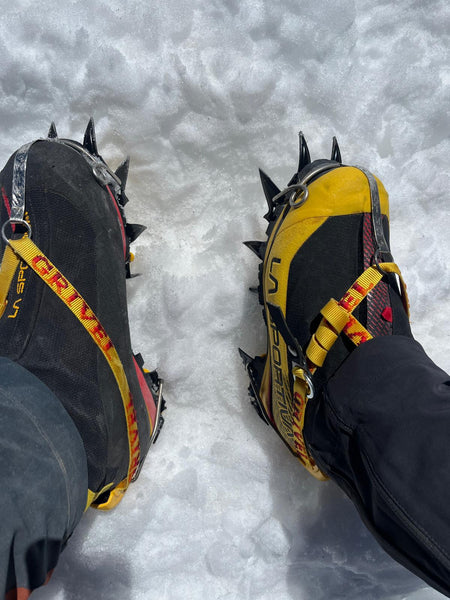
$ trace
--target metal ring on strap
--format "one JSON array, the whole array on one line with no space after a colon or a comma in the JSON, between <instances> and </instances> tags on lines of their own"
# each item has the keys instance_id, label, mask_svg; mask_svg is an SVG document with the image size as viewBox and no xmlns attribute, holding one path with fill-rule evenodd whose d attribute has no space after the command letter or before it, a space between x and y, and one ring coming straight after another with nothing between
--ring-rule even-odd
<instances>
[{"instance_id":1,"label":"metal ring on strap","mask_svg":"<svg viewBox=\"0 0 450 600\"><path fill-rule=\"evenodd\" d=\"M1 234L2 238L7 245L9 244L9 240L6 236L5 230L7 225L22 225L27 229L28 237L31 238L31 227L29 223L22 219L16 219L10 218L3 224L1 230Z\"/></svg>"},{"instance_id":2,"label":"metal ring on strap","mask_svg":"<svg viewBox=\"0 0 450 600\"><path fill-rule=\"evenodd\" d=\"M305 371L304 374L304 378L306 383L307 383L309 390L306 396L308 398L306 399L311 399L314 397L315 393L314 384L313 386L312 378L309 372Z\"/></svg>"},{"instance_id":3,"label":"metal ring on strap","mask_svg":"<svg viewBox=\"0 0 450 600\"><path fill-rule=\"evenodd\" d=\"M306 185L302 183L296 183L288 186L274 197L272 200L274 204L275 204L289 194L289 203L291 207L296 208L300 206L305 203L308 197L309 193L308 189Z\"/></svg>"},{"instance_id":4,"label":"metal ring on strap","mask_svg":"<svg viewBox=\"0 0 450 600\"><path fill-rule=\"evenodd\" d=\"M295 188L291 195L289 199L289 203L292 208L297 208L304 204L308 198L309 192L307 186L304 184L300 183L289 187Z\"/></svg>"},{"instance_id":5,"label":"metal ring on strap","mask_svg":"<svg viewBox=\"0 0 450 600\"><path fill-rule=\"evenodd\" d=\"M385 262L382 258L383 251L379 248L378 247L375 251L374 256L374 260L375 266L379 272L383 275L386 275L387 273L380 265L380 261Z\"/></svg>"},{"instance_id":6,"label":"metal ring on strap","mask_svg":"<svg viewBox=\"0 0 450 600\"><path fill-rule=\"evenodd\" d=\"M301 366L297 366L297 369L301 370L302 374L299 378L304 380L307 385L308 389L308 393L306 395L306 399L311 399L314 397L315 393L314 385L312 379L312 375L308 368ZM295 367L294 370L294 378L299 377L295 373Z\"/></svg>"}]
</instances>

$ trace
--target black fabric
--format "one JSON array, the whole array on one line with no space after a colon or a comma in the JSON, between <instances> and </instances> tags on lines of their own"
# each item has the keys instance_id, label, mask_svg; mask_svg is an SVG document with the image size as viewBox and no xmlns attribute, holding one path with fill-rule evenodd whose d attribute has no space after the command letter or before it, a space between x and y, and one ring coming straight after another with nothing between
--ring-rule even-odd
<instances>
[{"instance_id":1,"label":"black fabric","mask_svg":"<svg viewBox=\"0 0 450 600\"><path fill-rule=\"evenodd\" d=\"M42 585L50 571L55 567L61 552L82 516L87 500L88 481L86 456L81 438L71 419L59 401L41 381L16 363L0 357L0 504L1 508L0 531L0 597L17 588L33 589Z\"/></svg>"},{"instance_id":2,"label":"black fabric","mask_svg":"<svg viewBox=\"0 0 450 600\"><path fill-rule=\"evenodd\" d=\"M33 240L87 301L115 345L124 366L136 409L142 457L146 454L149 442L149 421L133 362L129 333L126 298L124 249L117 207L105 188L97 182L88 163L74 150L56 142L40 141L32 145L28 158L26 177L26 217L31 224ZM88 459L90 489L95 492L112 482L119 483L127 474L129 456L126 424L122 400L112 372L105 358L76 318L53 292L23 262L14 279L8 299L8 306L0 322L0 355L16 360L45 383L55 394L70 414L82 437ZM8 218L7 203L11 196L13 156L0 174L3 200L1 214L2 223ZM20 270L26 281L21 287Z\"/></svg>"},{"instance_id":3,"label":"black fabric","mask_svg":"<svg viewBox=\"0 0 450 600\"><path fill-rule=\"evenodd\" d=\"M322 395L308 403L304 434L311 453L321 469L343 489L354 502L366 524L387 552L438 590L450 597L450 471L448 462L450 454L450 377L429 359L419 344L410 337L394 336L376 338L362 345L353 352L328 383Z\"/></svg>"},{"instance_id":4,"label":"black fabric","mask_svg":"<svg viewBox=\"0 0 450 600\"><path fill-rule=\"evenodd\" d=\"M301 246L291 263L288 283L286 313L286 319L288 326L303 348L306 348L321 319L320 310L332 297L339 300L350 286L363 271L362 230L364 214L331 217ZM353 349L354 345L344 336L340 336L327 357L324 367L318 370L315 376L315 381L317 388L324 383ZM355 317L365 322L366 309L363 303L354 313ZM322 272L319 265L323 265Z\"/></svg>"}]
</instances>

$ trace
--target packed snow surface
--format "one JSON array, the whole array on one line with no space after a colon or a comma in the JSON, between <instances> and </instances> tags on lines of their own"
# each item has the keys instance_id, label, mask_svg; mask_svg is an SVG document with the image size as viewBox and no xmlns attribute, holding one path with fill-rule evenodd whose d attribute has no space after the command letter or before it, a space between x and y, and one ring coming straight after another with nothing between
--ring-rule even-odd
<instances>
[{"instance_id":1,"label":"packed snow surface","mask_svg":"<svg viewBox=\"0 0 450 600\"><path fill-rule=\"evenodd\" d=\"M309 600L429 600L443 597L385 555L361 523L352 505L334 484L317 482L292 458L279 438L257 416L247 397L247 378L236 349L240 346L253 355L265 351L265 331L256 297L247 291L257 280L257 259L240 242L263 237L265 204L256 168L265 169L279 186L285 185L296 168L298 129L306 135L313 158L329 157L332 136L337 135L345 163L366 165L381 178L391 195L391 246L409 287L414 333L440 367L450 369L450 284L449 55L450 8L446 0L328 0L265 0L82 1L2 2L0 23L1 121L0 156L2 164L18 146L45 135L53 119L61 136L80 140L91 114L95 118L100 152L114 168L130 154L128 219L149 227L135 244L133 270L143 275L128 282L133 346L165 378L166 422L139 478L115 512L106 515L89 510L73 536L49 585L32 596L38 600L132 599Z\"/></svg>"}]
</instances>

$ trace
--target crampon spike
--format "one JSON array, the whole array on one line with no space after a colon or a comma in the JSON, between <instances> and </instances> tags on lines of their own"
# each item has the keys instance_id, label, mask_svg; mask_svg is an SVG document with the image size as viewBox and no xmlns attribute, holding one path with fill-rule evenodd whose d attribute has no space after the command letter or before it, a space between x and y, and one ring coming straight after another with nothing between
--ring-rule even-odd
<instances>
[{"instance_id":1,"label":"crampon spike","mask_svg":"<svg viewBox=\"0 0 450 600\"><path fill-rule=\"evenodd\" d=\"M91 117L88 123L85 133L83 142L83 146L93 155L98 156L98 152L96 140L95 126L93 117Z\"/></svg>"},{"instance_id":2,"label":"crampon spike","mask_svg":"<svg viewBox=\"0 0 450 600\"><path fill-rule=\"evenodd\" d=\"M50 139L55 139L58 137L56 127L54 122L52 122L49 129L47 137Z\"/></svg>"},{"instance_id":3,"label":"crampon spike","mask_svg":"<svg viewBox=\"0 0 450 600\"><path fill-rule=\"evenodd\" d=\"M140 368L143 368L144 364L144 360L141 354L142 353L138 353L133 355L137 363Z\"/></svg>"},{"instance_id":4,"label":"crampon spike","mask_svg":"<svg viewBox=\"0 0 450 600\"><path fill-rule=\"evenodd\" d=\"M268 206L268 212L264 216L265 219L269 221L273 219L273 199L276 195L280 193L279 189L265 172L259 169L260 178L265 196Z\"/></svg>"},{"instance_id":5,"label":"crampon spike","mask_svg":"<svg viewBox=\"0 0 450 600\"><path fill-rule=\"evenodd\" d=\"M130 158L127 156L126 158L119 166L116 170L115 173L121 182L121 190L124 191L125 189L128 176Z\"/></svg>"},{"instance_id":6,"label":"crampon spike","mask_svg":"<svg viewBox=\"0 0 450 600\"><path fill-rule=\"evenodd\" d=\"M270 421L267 416L265 410L258 393L260 385L258 382L262 376L262 371L264 364L264 357L257 357L253 358L240 348L239 349L239 353L250 379L249 394L252 399L251 403L254 407L261 418L267 425L270 425Z\"/></svg>"},{"instance_id":7,"label":"crampon spike","mask_svg":"<svg viewBox=\"0 0 450 600\"><path fill-rule=\"evenodd\" d=\"M310 153L303 133L301 130L299 133L299 157L298 172L300 172L303 168L311 163Z\"/></svg>"},{"instance_id":8,"label":"crampon spike","mask_svg":"<svg viewBox=\"0 0 450 600\"><path fill-rule=\"evenodd\" d=\"M251 286L250 288L249 286L249 290L252 294L253 293L257 294L258 292L258 287Z\"/></svg>"},{"instance_id":9,"label":"crampon spike","mask_svg":"<svg viewBox=\"0 0 450 600\"><path fill-rule=\"evenodd\" d=\"M247 247L259 257L257 258L263 259L265 251L266 245L266 243L262 241L245 241L244 244Z\"/></svg>"},{"instance_id":10,"label":"crampon spike","mask_svg":"<svg viewBox=\"0 0 450 600\"><path fill-rule=\"evenodd\" d=\"M146 226L138 224L134 224L128 223L125 228L127 237L129 238L130 243L131 243L137 239L142 233L146 228Z\"/></svg>"},{"instance_id":11,"label":"crampon spike","mask_svg":"<svg viewBox=\"0 0 450 600\"><path fill-rule=\"evenodd\" d=\"M340 149L337 140L338 139L334 136L333 138L331 156L331 160L333 160L339 163L343 162L342 161Z\"/></svg>"},{"instance_id":12,"label":"crampon spike","mask_svg":"<svg viewBox=\"0 0 450 600\"><path fill-rule=\"evenodd\" d=\"M142 274L138 273L131 273L130 264L128 263L126 263L126 279L131 279L137 277L138 277Z\"/></svg>"},{"instance_id":13,"label":"crampon spike","mask_svg":"<svg viewBox=\"0 0 450 600\"><path fill-rule=\"evenodd\" d=\"M246 368L253 360L254 359L240 348L238 350L245 367Z\"/></svg>"}]
</instances>

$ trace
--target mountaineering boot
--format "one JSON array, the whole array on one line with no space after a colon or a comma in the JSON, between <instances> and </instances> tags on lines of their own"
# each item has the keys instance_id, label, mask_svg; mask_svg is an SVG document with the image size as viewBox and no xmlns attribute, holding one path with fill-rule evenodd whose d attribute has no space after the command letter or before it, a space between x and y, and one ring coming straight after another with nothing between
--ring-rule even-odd
<instances>
[{"instance_id":1,"label":"mountaineering boot","mask_svg":"<svg viewBox=\"0 0 450 600\"><path fill-rule=\"evenodd\" d=\"M0 174L2 200L0 213L3 257L0 275L0 355L16 362L34 375L54 393L72 419L81 437L87 455L88 479L87 505L109 510L120 501L130 482L136 478L151 444L155 441L163 421L162 382L155 371L150 373L144 369L142 356L132 354L127 311L126 278L130 276L130 244L146 227L127 223L124 212L128 159L113 173L98 153L94 125L91 118L82 144L58 137L53 123L47 137L23 146L13 154Z\"/></svg>"},{"instance_id":2,"label":"mountaineering boot","mask_svg":"<svg viewBox=\"0 0 450 600\"><path fill-rule=\"evenodd\" d=\"M390 253L388 197L382 183L364 168L343 165L337 140L333 139L331 159L312 160L304 136L300 132L300 156L298 170L282 192L261 170L260 175L268 206L265 218L269 222L266 242L244 242L260 259L258 293L267 327L267 354L253 358L239 350L250 378L249 392L261 417L272 426L309 472L319 479L326 479L312 457L303 434L305 420L310 406L319 399L323 387L356 347L376 336L397 335L411 336L406 288Z\"/></svg>"}]
</instances>

